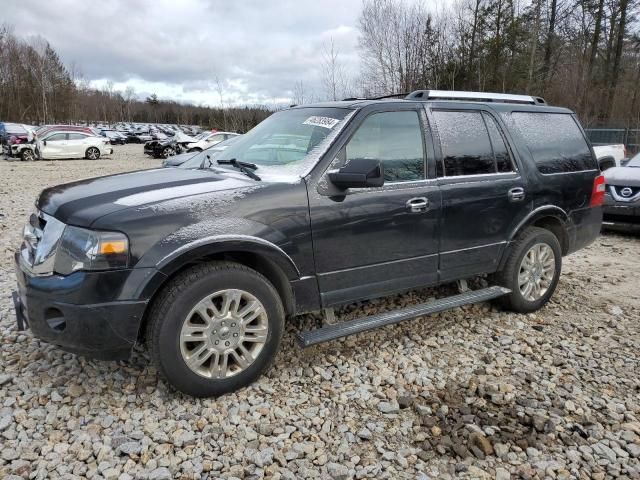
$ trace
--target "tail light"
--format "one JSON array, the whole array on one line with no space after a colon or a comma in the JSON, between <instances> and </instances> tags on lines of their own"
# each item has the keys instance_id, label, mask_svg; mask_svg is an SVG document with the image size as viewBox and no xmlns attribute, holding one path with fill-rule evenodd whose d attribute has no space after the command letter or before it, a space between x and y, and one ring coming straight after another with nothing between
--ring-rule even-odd
<instances>
[{"instance_id":1,"label":"tail light","mask_svg":"<svg viewBox=\"0 0 640 480\"><path fill-rule=\"evenodd\" d=\"M591 207L596 207L602 205L604 201L605 191L605 179L603 175L599 175L594 179L591 197L589 205Z\"/></svg>"}]
</instances>

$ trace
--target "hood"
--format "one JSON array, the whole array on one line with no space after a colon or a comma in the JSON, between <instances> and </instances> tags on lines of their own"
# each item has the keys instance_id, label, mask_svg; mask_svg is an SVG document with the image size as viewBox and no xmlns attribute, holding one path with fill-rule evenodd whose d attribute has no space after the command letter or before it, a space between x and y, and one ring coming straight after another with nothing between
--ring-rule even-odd
<instances>
[{"instance_id":1,"label":"hood","mask_svg":"<svg viewBox=\"0 0 640 480\"><path fill-rule=\"evenodd\" d=\"M608 169L603 172L605 179L605 183L609 185L622 186L636 186L640 187L640 167L614 167Z\"/></svg>"},{"instance_id":2,"label":"hood","mask_svg":"<svg viewBox=\"0 0 640 480\"><path fill-rule=\"evenodd\" d=\"M174 140L179 143L192 143L196 141L194 138L181 132L176 132L173 137Z\"/></svg>"},{"instance_id":3,"label":"hood","mask_svg":"<svg viewBox=\"0 0 640 480\"><path fill-rule=\"evenodd\" d=\"M209 170L177 169L166 169L160 168L101 177L60 185L46 189L42 192L36 203L39 209L65 223L84 227L89 226L97 219L105 215L129 208L176 198L241 188L254 183L251 179L234 175L216 174Z\"/></svg>"}]
</instances>

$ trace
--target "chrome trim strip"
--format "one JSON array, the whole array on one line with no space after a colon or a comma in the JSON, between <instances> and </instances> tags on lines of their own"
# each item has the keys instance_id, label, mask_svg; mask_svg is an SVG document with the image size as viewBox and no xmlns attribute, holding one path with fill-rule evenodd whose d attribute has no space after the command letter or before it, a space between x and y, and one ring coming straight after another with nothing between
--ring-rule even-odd
<instances>
[{"instance_id":1,"label":"chrome trim strip","mask_svg":"<svg viewBox=\"0 0 640 480\"><path fill-rule=\"evenodd\" d=\"M557 175L578 174L586 173L591 172L600 172L600 170L596 169L590 169L586 170L580 170L568 172L545 173L538 171L539 174L547 176Z\"/></svg>"},{"instance_id":2,"label":"chrome trim strip","mask_svg":"<svg viewBox=\"0 0 640 480\"><path fill-rule=\"evenodd\" d=\"M404 262L408 262L420 259L424 259L437 256L440 254L436 253L424 255L401 259L364 265L342 269L330 271L322 273L318 273L316 277L321 277L339 273L359 270L373 267L377 267L385 265L389 265Z\"/></svg>"},{"instance_id":3,"label":"chrome trim strip","mask_svg":"<svg viewBox=\"0 0 640 480\"><path fill-rule=\"evenodd\" d=\"M458 253L460 252L477 249L495 246L504 245L508 242L504 241L501 241L503 242L498 242L487 244L480 245L476 246L453 250L441 252L441 255Z\"/></svg>"},{"instance_id":4,"label":"chrome trim strip","mask_svg":"<svg viewBox=\"0 0 640 480\"><path fill-rule=\"evenodd\" d=\"M156 268L160 269L166 265L171 260L178 257L179 255L197 247L218 243L221 241L230 241L237 240L253 242L271 248L286 258L294 269L299 279L300 277L300 271L289 255L276 245L268 241L261 238L248 235L239 234L237 235L218 235L197 240L184 245L180 247L164 257L157 263Z\"/></svg>"}]
</instances>

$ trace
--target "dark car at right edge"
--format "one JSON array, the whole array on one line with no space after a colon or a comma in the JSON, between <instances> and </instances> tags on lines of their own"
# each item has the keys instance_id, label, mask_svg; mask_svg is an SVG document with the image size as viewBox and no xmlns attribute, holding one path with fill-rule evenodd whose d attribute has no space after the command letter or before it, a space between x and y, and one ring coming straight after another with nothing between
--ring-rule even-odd
<instances>
[{"instance_id":1,"label":"dark car at right edge","mask_svg":"<svg viewBox=\"0 0 640 480\"><path fill-rule=\"evenodd\" d=\"M605 186L594 153L573 111L547 105L541 98L522 95L418 90L402 98L355 99L289 108L273 114L214 158L190 168L160 168L84 180L44 190L37 199L15 258L18 289L14 294L18 329L30 328L34 336L74 353L107 360L127 359L136 343L146 343L158 372L176 389L195 396L216 396L251 384L270 366L280 346L285 324L308 312L324 312L327 326L297 333L298 344L305 347L471 303L494 300L507 309L522 313L537 311L549 301L559 282L563 257L588 245L600 234ZM333 322L333 309L337 306L457 281L460 293L433 301L338 323ZM484 276L489 285L469 291L466 280Z\"/></svg>"},{"instance_id":2,"label":"dark car at right edge","mask_svg":"<svg viewBox=\"0 0 640 480\"><path fill-rule=\"evenodd\" d=\"M640 152L622 166L608 169L604 172L606 187L606 194L604 204L604 211L603 226L610 229L640 231Z\"/></svg>"}]
</instances>

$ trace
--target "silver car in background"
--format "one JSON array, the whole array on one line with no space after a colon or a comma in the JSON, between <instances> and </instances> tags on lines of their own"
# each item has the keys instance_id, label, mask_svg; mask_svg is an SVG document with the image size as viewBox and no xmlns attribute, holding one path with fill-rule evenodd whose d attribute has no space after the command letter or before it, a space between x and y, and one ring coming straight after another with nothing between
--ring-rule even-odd
<instances>
[{"instance_id":1,"label":"silver car in background","mask_svg":"<svg viewBox=\"0 0 640 480\"><path fill-rule=\"evenodd\" d=\"M603 174L605 178L606 188L603 216L603 226L607 227L629 229L640 229L640 153L638 153L627 162L624 166L609 168Z\"/></svg>"}]
</instances>

